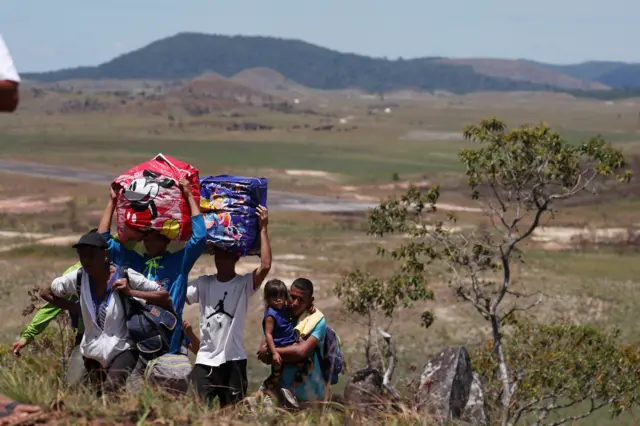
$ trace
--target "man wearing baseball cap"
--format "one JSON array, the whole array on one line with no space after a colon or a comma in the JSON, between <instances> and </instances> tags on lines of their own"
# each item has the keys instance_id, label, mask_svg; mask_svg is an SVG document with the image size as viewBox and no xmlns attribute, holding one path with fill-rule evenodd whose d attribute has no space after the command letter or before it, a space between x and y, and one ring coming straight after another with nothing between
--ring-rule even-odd
<instances>
[{"instance_id":1,"label":"man wearing baseball cap","mask_svg":"<svg viewBox=\"0 0 640 426\"><path fill-rule=\"evenodd\" d=\"M76 329L76 333L75 344L72 350L69 358L68 367L65 379L67 385L70 386L80 383L85 374L84 363L80 350L80 345L84 332L84 325L80 316L79 301L75 296L70 296L66 298L73 302L74 310L69 312L71 319L72 328ZM19 340L13 344L11 350L16 356L20 356L21 350L34 340L37 336L41 334L54 319L64 311L62 309L50 303L46 303L43 307L39 309L31 321L25 328L22 333ZM78 275L78 271L82 266L79 261L68 268L62 275L75 271ZM123 244L127 248L133 250L138 241L133 240ZM117 234L112 237L117 240ZM128 268L131 265L123 265Z\"/></svg>"},{"instance_id":2,"label":"man wearing baseball cap","mask_svg":"<svg viewBox=\"0 0 640 426\"><path fill-rule=\"evenodd\" d=\"M167 291L157 284L132 269L127 270L128 279L124 277L121 267L110 262L108 255L108 245L103 235L93 230L86 234L73 246L77 251L82 268L81 282L77 284L77 272L73 271L55 279L50 286L40 293L44 300L64 309L74 309L69 306L72 302L63 298L67 296L76 296L80 301L80 312L85 328L80 348L90 380L100 393L117 391L125 382L137 362L138 354L129 336L124 311L123 296L141 299L148 303L160 306L171 307L171 299Z\"/></svg>"}]
</instances>

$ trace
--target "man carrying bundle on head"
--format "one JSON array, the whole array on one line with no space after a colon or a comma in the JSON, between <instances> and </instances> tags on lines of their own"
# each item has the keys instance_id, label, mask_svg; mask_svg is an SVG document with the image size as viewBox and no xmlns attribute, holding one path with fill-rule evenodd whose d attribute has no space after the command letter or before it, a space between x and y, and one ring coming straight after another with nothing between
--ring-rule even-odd
<instances>
[{"instance_id":1,"label":"man carrying bundle on head","mask_svg":"<svg viewBox=\"0 0 640 426\"><path fill-rule=\"evenodd\" d=\"M121 195L121 189L112 185L110 191L110 199L105 209L99 228L107 243L109 256L117 263L131 264L131 268L142 273L147 279L161 283L171 296L172 302L172 310L176 317L178 326L174 329L168 350L168 354L186 354L186 343L181 325L189 273L205 247L206 228L203 217L192 193L191 185L185 178L181 178L179 184L191 214L192 235L183 249L173 252L167 251L170 239L158 232L153 230L146 232L142 240L146 250L144 254L126 248L120 243L111 237L110 229L113 215L118 199ZM139 390L148 359L142 361L137 367L132 379L130 390L135 391Z\"/></svg>"},{"instance_id":2,"label":"man carrying bundle on head","mask_svg":"<svg viewBox=\"0 0 640 426\"><path fill-rule=\"evenodd\" d=\"M198 351L195 365L191 374L191 381L201 399L210 405L217 396L222 407L239 402L246 396L248 383L247 378L247 361L243 339L244 322L248 311L250 297L255 294L270 271L272 258L268 232L268 210L260 205L256 212L260 237L260 264L254 271L240 276L236 272L236 265L241 255L211 245L208 253L213 255L217 271L216 275L204 275L190 282L187 292L187 300L189 304L199 303L200 307L200 327L201 343Z\"/></svg>"}]
</instances>

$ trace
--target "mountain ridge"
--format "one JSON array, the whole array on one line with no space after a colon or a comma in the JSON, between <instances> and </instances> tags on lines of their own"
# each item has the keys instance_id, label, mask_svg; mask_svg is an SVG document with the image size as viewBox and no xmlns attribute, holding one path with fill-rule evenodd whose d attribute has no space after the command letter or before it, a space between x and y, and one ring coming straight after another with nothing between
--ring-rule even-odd
<instances>
[{"instance_id":1,"label":"mountain ridge","mask_svg":"<svg viewBox=\"0 0 640 426\"><path fill-rule=\"evenodd\" d=\"M370 93L409 89L428 91L442 90L460 94L481 91L591 91L640 87L640 65L617 62L595 61L570 65L555 65L526 60L511 60L487 58L453 58L431 57L392 60L342 52L299 40L258 36L232 36L185 32L155 41L96 66L85 66L40 73L24 73L24 79L45 82L52 82L75 79L151 79L164 80L191 79L200 75L213 72L230 79L246 70L255 69L270 69L284 76L287 80L306 87L323 90L359 89Z\"/></svg>"},{"instance_id":2,"label":"mountain ridge","mask_svg":"<svg viewBox=\"0 0 640 426\"><path fill-rule=\"evenodd\" d=\"M441 60L441 62L472 66L476 72L486 75L520 81L527 81L533 83L551 85L560 88L570 90L588 90L592 91L603 90L608 90L611 88L598 81L590 80L577 77L529 60L523 59L509 60L511 59L487 58L450 58Z\"/></svg>"}]
</instances>

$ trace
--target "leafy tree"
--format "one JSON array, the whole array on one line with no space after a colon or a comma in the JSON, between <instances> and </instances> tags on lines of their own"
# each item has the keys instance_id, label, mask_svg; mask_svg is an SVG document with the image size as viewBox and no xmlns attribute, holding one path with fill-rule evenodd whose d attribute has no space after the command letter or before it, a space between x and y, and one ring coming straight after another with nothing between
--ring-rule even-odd
<instances>
[{"instance_id":1,"label":"leafy tree","mask_svg":"<svg viewBox=\"0 0 640 426\"><path fill-rule=\"evenodd\" d=\"M509 334L508 343L504 346L509 371L517 373L518 381L511 392L510 423L515 424L521 420L528 424L554 426L582 419L609 405L611 414L615 417L635 404L640 380L640 353L636 347L623 346L618 343L618 330L602 330L597 327L564 323L547 325L520 319ZM487 393L494 400L501 395L502 385L493 373L498 367L492 341L478 349L474 355L474 366L484 379Z\"/></svg>"},{"instance_id":2,"label":"leafy tree","mask_svg":"<svg viewBox=\"0 0 640 426\"><path fill-rule=\"evenodd\" d=\"M413 187L400 198L388 200L373 210L370 219L369 233L381 237L392 233L407 236L406 242L392 250L379 249L379 255L388 255L400 263L398 271L387 281L378 280L358 271L348 275L338 289L338 295L352 311L365 314L371 310L380 310L386 315L391 315L397 306L432 297L423 285L426 266L434 262L445 265L450 275L450 286L457 296L471 305L490 325L492 338L491 351L496 363L496 376L500 384L500 421L502 425L513 424L517 416L513 409L518 387L524 374L509 363L504 344L504 327L512 321L516 312L530 309L541 302L541 294L515 290L512 278L512 263L521 255L518 248L540 224L543 216L551 214L560 202L584 192L593 192L608 179L627 183L631 173L623 171L625 164L624 156L598 136L580 145L569 144L547 126L525 126L508 131L504 123L494 118L469 127L464 132L465 138L477 146L460 151L459 157L464 164L472 198L480 204L492 223L490 227L467 232L454 229L456 218L450 215L443 219L437 213L439 189L435 187L424 193ZM531 411L544 410L546 399L535 404ZM428 321L434 316L423 314Z\"/></svg>"},{"instance_id":3,"label":"leafy tree","mask_svg":"<svg viewBox=\"0 0 640 426\"><path fill-rule=\"evenodd\" d=\"M345 306L346 310L357 315L365 316L368 321L368 335L365 352L367 368L373 367L374 359L380 362L382 357L374 358L371 353L372 346L377 346L374 341L372 335L378 324L380 317L391 319L398 307L411 307L413 302L432 299L433 295L428 289L424 278L418 273L407 268L404 272L395 275L387 280L378 279L370 274L359 269L347 274L344 280L336 284L334 291L337 296ZM433 323L434 317L430 312L425 312L422 319L424 327L428 327Z\"/></svg>"}]
</instances>

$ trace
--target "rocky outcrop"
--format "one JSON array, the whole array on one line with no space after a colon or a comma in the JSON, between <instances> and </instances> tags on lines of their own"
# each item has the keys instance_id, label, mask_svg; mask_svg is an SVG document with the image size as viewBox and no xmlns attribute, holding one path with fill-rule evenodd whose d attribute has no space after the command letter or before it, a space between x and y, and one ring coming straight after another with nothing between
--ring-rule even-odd
<instances>
[{"instance_id":1,"label":"rocky outcrop","mask_svg":"<svg viewBox=\"0 0 640 426\"><path fill-rule=\"evenodd\" d=\"M473 372L469 354L465 347L448 347L426 363L420 378L416 394L415 409L429 422L437 424L448 424L451 420L473 425L489 425L490 421L485 388L479 375ZM395 364L395 351L389 334L380 330L389 347L389 355L386 374L381 372L382 368L368 367L358 371L348 379L344 394L344 403L351 406L364 415L371 414L376 410L393 409L403 406L399 395L389 383Z\"/></svg>"},{"instance_id":2,"label":"rocky outcrop","mask_svg":"<svg viewBox=\"0 0 640 426\"><path fill-rule=\"evenodd\" d=\"M346 403L353 406L364 413L372 409L379 409L384 405L383 388L383 375L379 370L371 368L367 368L357 371L354 375L350 377L345 389L344 398Z\"/></svg>"},{"instance_id":3,"label":"rocky outcrop","mask_svg":"<svg viewBox=\"0 0 640 426\"><path fill-rule=\"evenodd\" d=\"M445 422L452 419L460 419L467 404L474 378L468 351L463 347L452 347L445 349L438 355L429 361L426 365L421 376L417 398L416 409L420 412L433 416L438 422Z\"/></svg>"},{"instance_id":4,"label":"rocky outcrop","mask_svg":"<svg viewBox=\"0 0 640 426\"><path fill-rule=\"evenodd\" d=\"M473 380L471 386L468 400L463 412L461 420L467 423L475 425L490 425L490 420L485 388L478 374L473 372Z\"/></svg>"}]
</instances>

